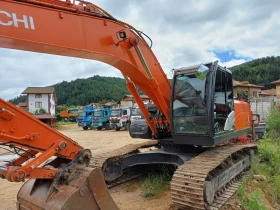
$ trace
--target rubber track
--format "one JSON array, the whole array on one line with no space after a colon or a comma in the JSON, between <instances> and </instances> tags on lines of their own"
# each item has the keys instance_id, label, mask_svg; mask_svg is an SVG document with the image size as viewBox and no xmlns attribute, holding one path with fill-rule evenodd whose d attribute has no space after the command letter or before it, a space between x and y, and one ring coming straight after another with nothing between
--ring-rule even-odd
<instances>
[{"instance_id":1,"label":"rubber track","mask_svg":"<svg viewBox=\"0 0 280 210\"><path fill-rule=\"evenodd\" d=\"M257 146L253 144L244 144L240 145L231 145L221 146L210 149L195 157L191 160L180 166L175 172L173 178L171 182L171 188L172 200L175 205L181 209L196 210L201 210L206 209L205 206L207 206L207 209L217 209L216 203L219 202L221 206L227 201L225 194L218 194L212 205L215 206L210 206L205 205L204 200L204 183L209 173L220 165L229 157L233 154L240 151L247 149L257 149ZM238 190L235 187L234 190ZM222 196L225 199L221 199Z\"/></svg>"},{"instance_id":2,"label":"rubber track","mask_svg":"<svg viewBox=\"0 0 280 210\"><path fill-rule=\"evenodd\" d=\"M109 159L114 158L119 158L123 156L136 151L141 148L145 148L154 146L158 145L158 141L156 140L147 140L146 142L135 144L130 144L115 150L108 152L99 154L93 157L90 162L89 166L92 167L97 167L102 168L104 163Z\"/></svg>"},{"instance_id":3,"label":"rubber track","mask_svg":"<svg viewBox=\"0 0 280 210\"><path fill-rule=\"evenodd\" d=\"M147 140L146 142L135 144L130 144L115 150L97 155L92 158L90 162L89 166L95 168L97 167L102 169L103 171L103 166L106 161L113 158L120 158L126 155L134 152L138 150L138 149L150 147L158 145L158 141L156 140ZM121 184L137 178L143 175L143 173L133 169L129 169L131 170L126 171L122 176L111 182L106 183L107 187L110 188L114 187Z\"/></svg>"}]
</instances>

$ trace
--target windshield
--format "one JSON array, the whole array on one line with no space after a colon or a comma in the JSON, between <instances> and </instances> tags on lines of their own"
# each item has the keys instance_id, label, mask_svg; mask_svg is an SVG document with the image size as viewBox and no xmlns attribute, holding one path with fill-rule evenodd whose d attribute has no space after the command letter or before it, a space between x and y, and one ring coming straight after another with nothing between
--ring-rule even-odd
<instances>
[{"instance_id":1,"label":"windshield","mask_svg":"<svg viewBox=\"0 0 280 210\"><path fill-rule=\"evenodd\" d=\"M113 117L121 116L121 109L113 109L112 111L111 109L111 113L110 116Z\"/></svg>"},{"instance_id":2,"label":"windshield","mask_svg":"<svg viewBox=\"0 0 280 210\"><path fill-rule=\"evenodd\" d=\"M93 116L98 117L102 116L102 110L96 110L93 112Z\"/></svg>"},{"instance_id":3,"label":"windshield","mask_svg":"<svg viewBox=\"0 0 280 210\"><path fill-rule=\"evenodd\" d=\"M75 114L79 112L79 109L70 109L69 112L69 114Z\"/></svg>"},{"instance_id":4,"label":"windshield","mask_svg":"<svg viewBox=\"0 0 280 210\"><path fill-rule=\"evenodd\" d=\"M134 108L132 111L131 117L132 116L143 116L141 110L138 108Z\"/></svg>"},{"instance_id":5,"label":"windshield","mask_svg":"<svg viewBox=\"0 0 280 210\"><path fill-rule=\"evenodd\" d=\"M207 122L206 91L206 83L207 79L208 67L203 65L204 69L202 74L199 69L196 73L189 73L187 70L185 74L184 71L178 73L175 77L175 83L173 95L173 123L174 131L180 133L205 134L207 133Z\"/></svg>"},{"instance_id":6,"label":"windshield","mask_svg":"<svg viewBox=\"0 0 280 210\"><path fill-rule=\"evenodd\" d=\"M92 111L87 112L86 113L85 112L86 116L91 116L92 115Z\"/></svg>"}]
</instances>

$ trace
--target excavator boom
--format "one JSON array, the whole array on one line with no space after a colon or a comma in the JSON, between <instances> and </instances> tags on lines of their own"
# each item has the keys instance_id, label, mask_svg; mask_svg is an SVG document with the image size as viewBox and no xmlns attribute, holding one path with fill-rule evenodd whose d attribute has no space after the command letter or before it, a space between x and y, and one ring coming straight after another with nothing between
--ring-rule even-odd
<instances>
[{"instance_id":1,"label":"excavator boom","mask_svg":"<svg viewBox=\"0 0 280 210\"><path fill-rule=\"evenodd\" d=\"M169 116L170 92L171 86L157 59L145 41L136 29L106 14L102 11L97 6L80 1L74 1L72 4L70 1L50 0L37 1L25 0L21 1L9 0L0 0L0 47L66 56L95 60L106 63L120 70L126 79L128 84L128 88L132 93L136 101L140 103L139 97L136 92L135 85L145 92L157 106L167 119L167 124L169 124ZM147 120L149 118L149 114L142 102L139 106ZM151 123L148 123L156 135L157 133Z\"/></svg>"}]
</instances>

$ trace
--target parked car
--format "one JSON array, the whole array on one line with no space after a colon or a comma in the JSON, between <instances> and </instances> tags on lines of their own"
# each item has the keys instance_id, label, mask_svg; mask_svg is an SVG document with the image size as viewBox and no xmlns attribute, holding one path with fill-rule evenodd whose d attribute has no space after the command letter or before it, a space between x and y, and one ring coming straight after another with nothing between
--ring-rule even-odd
<instances>
[{"instance_id":1,"label":"parked car","mask_svg":"<svg viewBox=\"0 0 280 210\"><path fill-rule=\"evenodd\" d=\"M132 138L153 139L152 138L152 132L143 116L140 109L138 108L133 108L132 111L130 119L129 133ZM144 105L146 106L149 112L151 117L155 117L156 118L158 117L160 113L156 106L153 104L148 104Z\"/></svg>"}]
</instances>

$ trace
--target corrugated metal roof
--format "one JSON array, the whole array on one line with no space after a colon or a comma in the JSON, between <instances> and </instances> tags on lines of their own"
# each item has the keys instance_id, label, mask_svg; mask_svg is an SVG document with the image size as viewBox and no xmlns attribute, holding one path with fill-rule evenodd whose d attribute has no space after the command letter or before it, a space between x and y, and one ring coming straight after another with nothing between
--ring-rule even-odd
<instances>
[{"instance_id":1,"label":"corrugated metal roof","mask_svg":"<svg viewBox=\"0 0 280 210\"><path fill-rule=\"evenodd\" d=\"M21 93L24 94L50 94L54 92L54 88L52 87L28 87Z\"/></svg>"}]
</instances>

